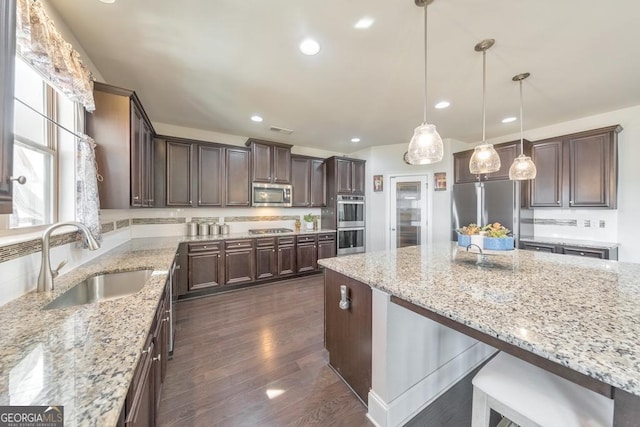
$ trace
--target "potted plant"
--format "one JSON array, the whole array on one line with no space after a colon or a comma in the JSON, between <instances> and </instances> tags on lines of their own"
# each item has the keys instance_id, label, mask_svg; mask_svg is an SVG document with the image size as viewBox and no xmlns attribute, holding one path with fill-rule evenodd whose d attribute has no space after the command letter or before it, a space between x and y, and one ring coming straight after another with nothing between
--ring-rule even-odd
<instances>
[{"instance_id":1,"label":"potted plant","mask_svg":"<svg viewBox=\"0 0 640 427\"><path fill-rule=\"evenodd\" d=\"M308 230L313 230L314 228L314 224L316 217L316 216L310 213L303 216L303 220L304 220L306 224L305 228Z\"/></svg>"},{"instance_id":2,"label":"potted plant","mask_svg":"<svg viewBox=\"0 0 640 427\"><path fill-rule=\"evenodd\" d=\"M466 247L473 243L477 245L477 240L478 239L474 238L472 243L472 236L480 236L482 229L476 223L472 223L467 226L464 226L455 231L458 233L458 245ZM479 246L482 247L482 241L479 241Z\"/></svg>"},{"instance_id":3,"label":"potted plant","mask_svg":"<svg viewBox=\"0 0 640 427\"><path fill-rule=\"evenodd\" d=\"M512 232L497 221L494 223L485 225L482 229L484 235L483 244L484 249L495 250L514 250L514 241L513 237L508 235Z\"/></svg>"}]
</instances>

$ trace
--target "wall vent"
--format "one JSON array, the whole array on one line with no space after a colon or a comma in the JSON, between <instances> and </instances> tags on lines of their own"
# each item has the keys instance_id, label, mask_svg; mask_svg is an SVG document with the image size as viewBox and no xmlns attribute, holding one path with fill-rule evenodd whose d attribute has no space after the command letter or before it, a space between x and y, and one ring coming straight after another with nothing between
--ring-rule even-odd
<instances>
[{"instance_id":1,"label":"wall vent","mask_svg":"<svg viewBox=\"0 0 640 427\"><path fill-rule=\"evenodd\" d=\"M271 125L270 130L276 132L283 134L289 135L293 133L293 130L285 128L274 126L272 126Z\"/></svg>"}]
</instances>

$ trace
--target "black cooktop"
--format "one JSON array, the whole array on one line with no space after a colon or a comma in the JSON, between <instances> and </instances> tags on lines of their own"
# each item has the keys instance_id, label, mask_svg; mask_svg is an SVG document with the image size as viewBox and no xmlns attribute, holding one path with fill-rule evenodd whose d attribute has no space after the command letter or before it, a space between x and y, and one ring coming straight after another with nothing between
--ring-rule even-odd
<instances>
[{"instance_id":1,"label":"black cooktop","mask_svg":"<svg viewBox=\"0 0 640 427\"><path fill-rule=\"evenodd\" d=\"M250 235L251 234L271 234L284 233L288 233L293 232L293 230L286 228L269 228L267 229L253 229L249 230Z\"/></svg>"}]
</instances>

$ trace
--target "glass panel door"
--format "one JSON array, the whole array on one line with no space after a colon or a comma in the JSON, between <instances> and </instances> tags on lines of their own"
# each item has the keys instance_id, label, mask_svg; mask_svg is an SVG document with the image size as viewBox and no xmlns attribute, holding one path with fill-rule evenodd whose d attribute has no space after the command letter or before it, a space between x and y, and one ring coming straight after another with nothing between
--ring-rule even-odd
<instances>
[{"instance_id":1,"label":"glass panel door","mask_svg":"<svg viewBox=\"0 0 640 427\"><path fill-rule=\"evenodd\" d=\"M392 177L390 181L391 185L391 209L390 218L391 222L390 245L393 248L398 248L425 244L427 236L427 176L410 176L408 177Z\"/></svg>"}]
</instances>

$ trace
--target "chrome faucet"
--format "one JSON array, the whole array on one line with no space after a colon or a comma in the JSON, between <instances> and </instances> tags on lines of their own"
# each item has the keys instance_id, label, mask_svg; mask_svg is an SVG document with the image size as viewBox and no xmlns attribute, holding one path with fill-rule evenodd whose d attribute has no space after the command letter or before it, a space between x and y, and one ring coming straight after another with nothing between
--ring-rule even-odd
<instances>
[{"instance_id":1,"label":"chrome faucet","mask_svg":"<svg viewBox=\"0 0 640 427\"><path fill-rule=\"evenodd\" d=\"M475 246L477 248L478 248L480 255L484 256L483 253L482 248L478 245L473 243L466 246L466 251L468 252L470 247Z\"/></svg>"},{"instance_id":2,"label":"chrome faucet","mask_svg":"<svg viewBox=\"0 0 640 427\"><path fill-rule=\"evenodd\" d=\"M63 261L53 272L50 263L50 235L54 229L65 226L74 226L86 237L89 250L97 250L101 245L96 241L88 227L81 223L72 221L55 223L43 231L42 242L42 256L41 267L37 283L37 292L44 292L54 290L54 278L57 277L59 269L67 262Z\"/></svg>"},{"instance_id":3,"label":"chrome faucet","mask_svg":"<svg viewBox=\"0 0 640 427\"><path fill-rule=\"evenodd\" d=\"M479 251L478 259L476 263L478 266L483 267L488 267L492 266L487 257L483 252L482 248L478 245L473 243L466 246L467 253L469 251L470 247L475 246Z\"/></svg>"}]
</instances>

